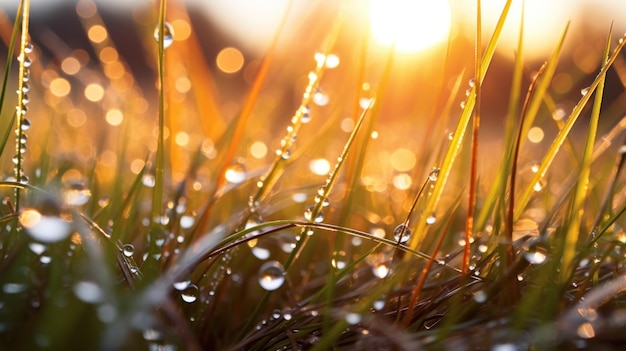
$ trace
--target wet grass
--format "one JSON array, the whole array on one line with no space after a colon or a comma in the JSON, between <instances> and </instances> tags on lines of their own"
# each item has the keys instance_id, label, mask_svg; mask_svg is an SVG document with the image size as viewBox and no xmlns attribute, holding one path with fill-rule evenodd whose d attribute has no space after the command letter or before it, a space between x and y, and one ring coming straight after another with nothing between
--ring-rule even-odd
<instances>
[{"instance_id":1,"label":"wet grass","mask_svg":"<svg viewBox=\"0 0 626 351\"><path fill-rule=\"evenodd\" d=\"M278 62L288 12L233 114L221 112L219 90L209 94L219 72L208 66L193 38L178 41L167 18L187 19L183 7L160 0L157 12L147 11L151 28L140 28L155 71L156 87L139 87L109 36L93 2L82 0L76 8L87 33L97 26L105 35L90 37L97 59L73 71L58 63L81 58L76 52L49 61L29 35L30 1L20 1L14 26L2 29L10 35L0 104L2 133L3 201L0 208L0 349L41 349L166 350L490 349L496 350L616 348L623 342L626 238L624 230L624 110L610 116L603 107L606 82L616 63L624 64L624 38L614 39L610 25L594 80L580 94L570 110L561 108L551 87L569 30L554 34L555 48L542 65L524 62L524 38L520 33L512 68L511 91L499 146L483 167L481 119L493 101L483 88L513 2L507 1L489 40L482 47L483 27L476 26L476 51L460 72L449 72L453 84L441 87L424 143L401 138L407 133L385 119L383 106L393 87L392 69L399 58L393 47L383 54L374 76L368 33L349 32L345 7L327 12L320 40L305 59L309 68L278 88L298 94L294 102L278 99L278 108L269 107L267 90L285 62ZM345 32L351 34L351 53L359 58L336 78L336 52L345 52ZM557 131L538 148L528 144L529 136L536 125ZM399 148L412 163L409 167L389 165ZM401 125L418 135L411 115ZM272 113L289 110L288 119L271 119ZM444 71L453 70L450 56L445 57ZM93 121L86 116L100 116L105 120Z\"/></svg>"}]
</instances>

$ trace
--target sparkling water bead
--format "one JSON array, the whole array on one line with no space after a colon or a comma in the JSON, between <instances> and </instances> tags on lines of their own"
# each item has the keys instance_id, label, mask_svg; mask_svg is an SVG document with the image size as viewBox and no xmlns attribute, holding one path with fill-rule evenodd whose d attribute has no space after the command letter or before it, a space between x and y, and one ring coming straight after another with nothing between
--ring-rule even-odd
<instances>
[{"instance_id":1,"label":"sparkling water bead","mask_svg":"<svg viewBox=\"0 0 626 351\"><path fill-rule=\"evenodd\" d=\"M404 224L400 224L394 229L394 233L393 234L396 241L397 242L401 243L405 243L410 239L411 233L410 229L406 226Z\"/></svg>"},{"instance_id":2,"label":"sparkling water bead","mask_svg":"<svg viewBox=\"0 0 626 351\"><path fill-rule=\"evenodd\" d=\"M272 291L277 289L281 287L285 281L285 272L282 264L277 261L270 261L265 263L260 267L259 272L259 283L262 288L268 291Z\"/></svg>"},{"instance_id":3,"label":"sparkling water bead","mask_svg":"<svg viewBox=\"0 0 626 351\"><path fill-rule=\"evenodd\" d=\"M174 40L174 33L173 28L167 21L166 23L165 21L163 30L164 32L163 45L164 49L166 49L170 46L171 46ZM158 25L157 25L154 32L154 38L157 43L159 43L159 35L160 29Z\"/></svg>"}]
</instances>

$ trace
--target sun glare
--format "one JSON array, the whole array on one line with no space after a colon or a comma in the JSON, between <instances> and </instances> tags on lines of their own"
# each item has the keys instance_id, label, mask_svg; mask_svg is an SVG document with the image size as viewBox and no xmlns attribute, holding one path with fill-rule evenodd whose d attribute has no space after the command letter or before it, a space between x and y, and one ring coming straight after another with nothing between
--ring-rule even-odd
<instances>
[{"instance_id":1,"label":"sun glare","mask_svg":"<svg viewBox=\"0 0 626 351\"><path fill-rule=\"evenodd\" d=\"M448 1L442 0L371 0L370 5L371 29L374 39L379 43L386 46L395 45L396 50L407 53L420 51L432 46L446 39L450 30L451 16L451 10Z\"/></svg>"}]
</instances>

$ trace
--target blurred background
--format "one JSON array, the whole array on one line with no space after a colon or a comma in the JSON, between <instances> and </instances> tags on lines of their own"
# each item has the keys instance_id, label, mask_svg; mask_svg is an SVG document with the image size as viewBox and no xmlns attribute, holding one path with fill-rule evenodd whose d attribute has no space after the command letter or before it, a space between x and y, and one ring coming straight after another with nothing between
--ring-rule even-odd
<instances>
[{"instance_id":1,"label":"blurred background","mask_svg":"<svg viewBox=\"0 0 626 351\"><path fill-rule=\"evenodd\" d=\"M173 182L183 180L195 150L200 148L206 157L215 157L214 143L240 111L264 56L271 56L269 79L264 83L247 128L239 160L252 169L268 163L301 99L309 71L315 67L315 53L326 50L338 12L343 14L343 26L332 51L337 64L325 74L312 114L309 141L323 131L328 137L323 140L330 145L309 146L316 160L333 160L353 127L360 100L378 90L381 112L373 134L379 153L365 170L382 177L363 179L367 186L382 192L390 186L403 191L410 187L412 177L396 177L408 173L426 174L434 162L423 147L435 148L443 144L455 123L474 68L475 3L463 0L439 1L338 1L169 0L166 18L174 30L173 43L166 51L168 108L168 138L171 144ZM56 139L29 151L33 160L54 145L56 157L86 162L95 159L104 182L111 179L114 169L127 161L133 173L140 171L147 149L155 151L155 131L156 105L155 43L153 37L159 1L135 0L31 0L31 37L37 48L33 71L40 79L42 99L32 99L32 120L42 119L41 136L57 123ZM540 118L529 148L542 148L558 128L551 120L565 117L598 72L606 39L613 22L613 46L626 30L626 2L619 0L526 0L525 5L524 49L524 93L535 71L547 60L568 23L569 27L559 66L551 87L555 108L542 110ZM514 0L505 30L483 86L484 168L494 160L490 142L497 142L503 130L520 27L522 0ZM609 129L626 112L626 63L623 53L608 75L600 134ZM505 0L483 0L483 48L504 6ZM18 1L2 1L1 35L6 49ZM128 160L120 160L116 149L121 139L128 140ZM202 173L208 183L212 170L200 168L199 185L202 189ZM329 171L328 161L321 170L313 172L323 178ZM387 83L380 81L387 66L390 70ZM42 122L53 116L53 123Z\"/></svg>"}]
</instances>

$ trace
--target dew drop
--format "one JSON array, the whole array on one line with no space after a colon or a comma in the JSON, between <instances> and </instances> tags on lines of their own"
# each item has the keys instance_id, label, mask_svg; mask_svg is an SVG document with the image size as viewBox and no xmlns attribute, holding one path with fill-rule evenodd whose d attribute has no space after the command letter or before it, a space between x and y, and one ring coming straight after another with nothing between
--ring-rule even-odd
<instances>
[{"instance_id":1,"label":"dew drop","mask_svg":"<svg viewBox=\"0 0 626 351\"><path fill-rule=\"evenodd\" d=\"M272 291L277 289L281 287L285 280L285 272L282 264L277 261L270 261L265 263L260 267L259 272L259 283L262 288L268 291Z\"/></svg>"},{"instance_id":2,"label":"dew drop","mask_svg":"<svg viewBox=\"0 0 626 351\"><path fill-rule=\"evenodd\" d=\"M314 216L314 206L308 206L305 210L304 215L305 219L312 222L319 223L323 222L324 218L323 214L321 210L316 214Z\"/></svg>"},{"instance_id":3,"label":"dew drop","mask_svg":"<svg viewBox=\"0 0 626 351\"><path fill-rule=\"evenodd\" d=\"M545 262L547 258L547 248L542 245L536 244L528 247L524 247L524 251L523 256L529 263L537 265L541 264Z\"/></svg>"},{"instance_id":4,"label":"dew drop","mask_svg":"<svg viewBox=\"0 0 626 351\"><path fill-rule=\"evenodd\" d=\"M372 271L375 276L381 279L385 278L390 272L390 267L388 262L381 262L374 264L372 267Z\"/></svg>"},{"instance_id":5,"label":"dew drop","mask_svg":"<svg viewBox=\"0 0 626 351\"><path fill-rule=\"evenodd\" d=\"M155 186L156 181L155 180L155 176L151 174L147 173L143 175L142 180L142 184L147 187L151 188Z\"/></svg>"},{"instance_id":6,"label":"dew drop","mask_svg":"<svg viewBox=\"0 0 626 351\"><path fill-rule=\"evenodd\" d=\"M243 163L244 162L238 162L232 165L226 170L225 175L226 180L230 182L235 184L243 182L246 178L246 169Z\"/></svg>"},{"instance_id":7,"label":"dew drop","mask_svg":"<svg viewBox=\"0 0 626 351\"><path fill-rule=\"evenodd\" d=\"M318 195L314 198L315 203L319 203L321 202L322 207L326 207L330 204L328 199L322 197Z\"/></svg>"},{"instance_id":8,"label":"dew drop","mask_svg":"<svg viewBox=\"0 0 626 351\"><path fill-rule=\"evenodd\" d=\"M198 297L199 290L197 286L195 284L191 284L181 292L181 298L184 302L188 303L192 303L196 301Z\"/></svg>"},{"instance_id":9,"label":"dew drop","mask_svg":"<svg viewBox=\"0 0 626 351\"><path fill-rule=\"evenodd\" d=\"M270 256L270 247L268 241L262 239L255 239L248 241L248 245L251 249L252 254L257 258L261 260L267 260Z\"/></svg>"},{"instance_id":10,"label":"dew drop","mask_svg":"<svg viewBox=\"0 0 626 351\"><path fill-rule=\"evenodd\" d=\"M472 77L468 82L469 87L473 88L475 86L476 82L476 78L474 77Z\"/></svg>"},{"instance_id":11,"label":"dew drop","mask_svg":"<svg viewBox=\"0 0 626 351\"><path fill-rule=\"evenodd\" d=\"M173 27L167 22L165 22L163 31L164 31L163 45L164 49L166 49L170 46L171 46L174 40L174 34ZM156 42L159 43L159 34L160 29L158 25L157 25L154 31L153 35Z\"/></svg>"},{"instance_id":12,"label":"dew drop","mask_svg":"<svg viewBox=\"0 0 626 351\"><path fill-rule=\"evenodd\" d=\"M282 150L280 155L283 160L287 160L291 157L291 153L292 154L290 149L287 149L283 151Z\"/></svg>"},{"instance_id":13,"label":"dew drop","mask_svg":"<svg viewBox=\"0 0 626 351\"><path fill-rule=\"evenodd\" d=\"M26 131L30 129L31 125L31 123L29 119L24 118L22 121L21 125L21 129L22 131Z\"/></svg>"},{"instance_id":14,"label":"dew drop","mask_svg":"<svg viewBox=\"0 0 626 351\"><path fill-rule=\"evenodd\" d=\"M20 214L19 219L20 224L24 227L30 236L37 241L45 243L55 243L68 237L70 233L70 224L59 217L43 215L36 210L32 209L26 209Z\"/></svg>"},{"instance_id":15,"label":"dew drop","mask_svg":"<svg viewBox=\"0 0 626 351\"><path fill-rule=\"evenodd\" d=\"M465 101L461 101L460 106L461 109L465 109L466 103Z\"/></svg>"},{"instance_id":16,"label":"dew drop","mask_svg":"<svg viewBox=\"0 0 626 351\"><path fill-rule=\"evenodd\" d=\"M357 313L348 313L345 316L345 321L352 325L360 323L362 319L361 315Z\"/></svg>"},{"instance_id":17,"label":"dew drop","mask_svg":"<svg viewBox=\"0 0 626 351\"><path fill-rule=\"evenodd\" d=\"M473 294L473 298L475 302L479 303L483 303L487 301L487 294L483 291L481 290L474 293Z\"/></svg>"},{"instance_id":18,"label":"dew drop","mask_svg":"<svg viewBox=\"0 0 626 351\"><path fill-rule=\"evenodd\" d=\"M582 96L588 95L586 94L590 91L590 87L586 87L582 89L581 88L581 92L580 90Z\"/></svg>"},{"instance_id":19,"label":"dew drop","mask_svg":"<svg viewBox=\"0 0 626 351\"><path fill-rule=\"evenodd\" d=\"M346 266L346 252L342 250L338 251L335 251L332 258L331 263L333 267L340 270L345 268Z\"/></svg>"},{"instance_id":20,"label":"dew drop","mask_svg":"<svg viewBox=\"0 0 626 351\"><path fill-rule=\"evenodd\" d=\"M86 281L81 281L74 284L73 289L74 294L82 301L88 303L96 303L101 302L104 296L102 289L94 282Z\"/></svg>"},{"instance_id":21,"label":"dew drop","mask_svg":"<svg viewBox=\"0 0 626 351\"><path fill-rule=\"evenodd\" d=\"M16 294L24 292L26 289L26 285L17 283L5 283L2 287L2 291L7 294Z\"/></svg>"},{"instance_id":22,"label":"dew drop","mask_svg":"<svg viewBox=\"0 0 626 351\"><path fill-rule=\"evenodd\" d=\"M65 204L69 206L79 206L83 205L87 203L91 197L91 191L81 182L71 182L65 186L62 193L62 197Z\"/></svg>"},{"instance_id":23,"label":"dew drop","mask_svg":"<svg viewBox=\"0 0 626 351\"><path fill-rule=\"evenodd\" d=\"M320 89L318 88L314 94L312 99L315 104L319 106L324 106L328 104L329 102L329 98L327 94Z\"/></svg>"},{"instance_id":24,"label":"dew drop","mask_svg":"<svg viewBox=\"0 0 626 351\"><path fill-rule=\"evenodd\" d=\"M428 176L428 180L432 182L434 182L438 180L438 177L440 172L440 168L433 168L430 172Z\"/></svg>"},{"instance_id":25,"label":"dew drop","mask_svg":"<svg viewBox=\"0 0 626 351\"><path fill-rule=\"evenodd\" d=\"M577 335L582 338L586 339L590 339L595 337L595 330L592 324L588 322L587 322L580 324L577 330Z\"/></svg>"},{"instance_id":26,"label":"dew drop","mask_svg":"<svg viewBox=\"0 0 626 351\"><path fill-rule=\"evenodd\" d=\"M40 255L44 253L46 248L46 246L42 244L34 242L28 245L30 250L37 255Z\"/></svg>"},{"instance_id":27,"label":"dew drop","mask_svg":"<svg viewBox=\"0 0 626 351\"><path fill-rule=\"evenodd\" d=\"M384 308L385 304L385 300L383 299L379 299L373 302L373 308L378 311L382 310Z\"/></svg>"},{"instance_id":28,"label":"dew drop","mask_svg":"<svg viewBox=\"0 0 626 351\"><path fill-rule=\"evenodd\" d=\"M399 224L394 230L393 234L396 241L397 242L401 243L405 243L409 240L411 235L411 231L408 227L403 224Z\"/></svg>"},{"instance_id":29,"label":"dew drop","mask_svg":"<svg viewBox=\"0 0 626 351\"><path fill-rule=\"evenodd\" d=\"M310 108L309 106L304 106L302 107L301 108L301 122L307 124L305 123L309 123L311 121Z\"/></svg>"},{"instance_id":30,"label":"dew drop","mask_svg":"<svg viewBox=\"0 0 626 351\"><path fill-rule=\"evenodd\" d=\"M188 215L183 215L185 216L181 216L179 223L180 223L181 228L185 229L189 229L190 228L194 225L195 221L195 220L194 216Z\"/></svg>"},{"instance_id":31,"label":"dew drop","mask_svg":"<svg viewBox=\"0 0 626 351\"><path fill-rule=\"evenodd\" d=\"M437 214L433 213L425 219L426 223L427 224L431 225L435 223L436 223L436 215Z\"/></svg>"},{"instance_id":32,"label":"dew drop","mask_svg":"<svg viewBox=\"0 0 626 351\"><path fill-rule=\"evenodd\" d=\"M134 255L135 249L133 245L131 244L125 244L122 249L122 251L123 255L127 257L131 257Z\"/></svg>"},{"instance_id":33,"label":"dew drop","mask_svg":"<svg viewBox=\"0 0 626 351\"><path fill-rule=\"evenodd\" d=\"M191 281L189 280L184 280L173 283L174 290L175 289L181 291L185 290L191 283Z\"/></svg>"}]
</instances>

